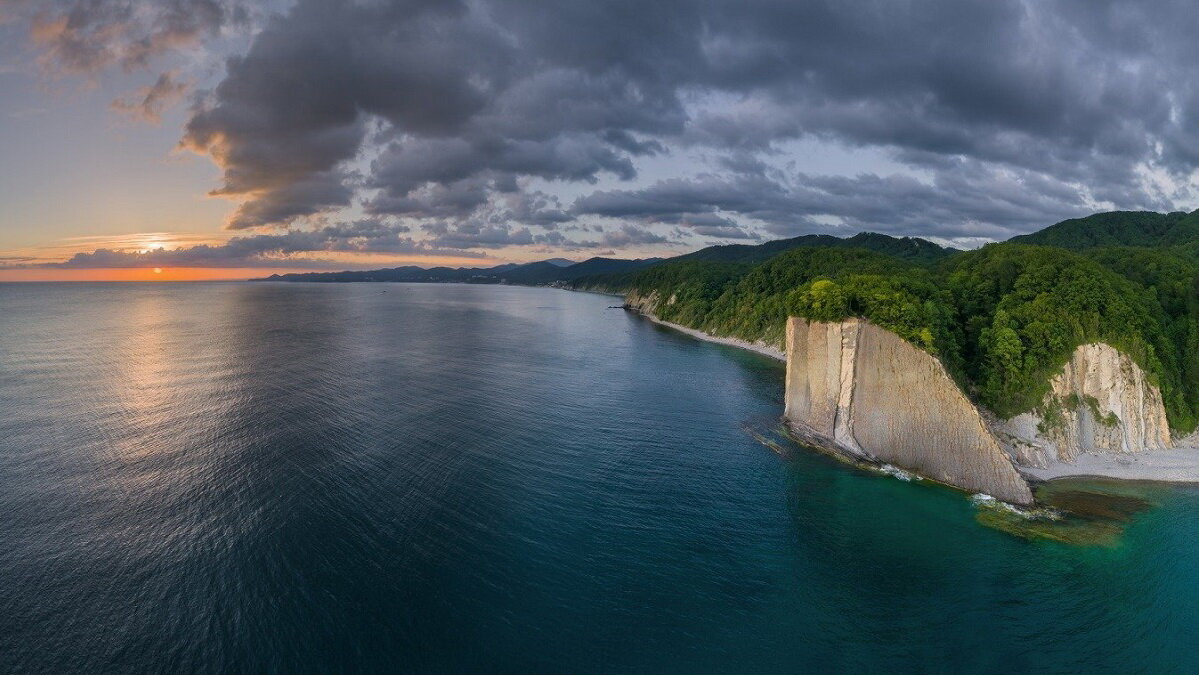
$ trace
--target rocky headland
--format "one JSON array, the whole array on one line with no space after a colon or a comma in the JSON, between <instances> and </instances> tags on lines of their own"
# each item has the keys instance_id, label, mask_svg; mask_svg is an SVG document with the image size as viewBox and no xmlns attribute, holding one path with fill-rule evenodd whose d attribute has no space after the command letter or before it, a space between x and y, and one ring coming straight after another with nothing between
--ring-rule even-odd
<instances>
[{"instance_id":1,"label":"rocky headland","mask_svg":"<svg viewBox=\"0 0 1199 675\"><path fill-rule=\"evenodd\" d=\"M1030 487L979 412L935 358L888 331L860 319L826 323L792 317L787 323L787 361L785 419L805 441L861 459L890 464L956 487L987 494L1015 504L1030 505L1034 501Z\"/></svg>"},{"instance_id":2,"label":"rocky headland","mask_svg":"<svg viewBox=\"0 0 1199 675\"><path fill-rule=\"evenodd\" d=\"M1199 448L1173 443L1160 391L1130 357L1107 344L1095 343L1078 346L1062 371L1051 379L1050 391L1036 409L1004 421L971 401L935 357L886 330L858 318L826 323L792 317L787 326L786 421L806 440L857 458L891 464L956 487L993 496L1013 504L1029 505L1033 499L1029 481L1082 475L1179 482L1199 482Z\"/></svg>"},{"instance_id":3,"label":"rocky headland","mask_svg":"<svg viewBox=\"0 0 1199 675\"><path fill-rule=\"evenodd\" d=\"M787 364L784 419L803 442L857 461L894 466L963 490L990 495L1015 505L1033 505L1033 482L1075 476L1199 483L1199 452L1189 438L1178 442L1172 438L1160 391L1128 355L1105 343L1079 345L1062 371L1050 380L1050 390L1036 409L1004 420L970 400L936 357L887 330L860 318L821 323L794 316L788 320L783 351L767 343L712 336L705 332L658 319L652 310L661 299L631 295L627 307L654 321L702 339L751 350L782 360Z\"/></svg>"}]
</instances>

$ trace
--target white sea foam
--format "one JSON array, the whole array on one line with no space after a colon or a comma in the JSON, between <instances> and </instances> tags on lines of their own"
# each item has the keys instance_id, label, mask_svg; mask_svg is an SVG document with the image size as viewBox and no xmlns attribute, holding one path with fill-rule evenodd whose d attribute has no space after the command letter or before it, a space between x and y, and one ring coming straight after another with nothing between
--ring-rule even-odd
<instances>
[{"instance_id":1,"label":"white sea foam","mask_svg":"<svg viewBox=\"0 0 1199 675\"><path fill-rule=\"evenodd\" d=\"M971 503L980 508L987 508L1005 511L1026 519L1038 519L1058 520L1062 517L1060 512L1054 509L1046 508L1024 508L1007 503L985 493L976 493L970 497Z\"/></svg>"},{"instance_id":2,"label":"white sea foam","mask_svg":"<svg viewBox=\"0 0 1199 675\"><path fill-rule=\"evenodd\" d=\"M885 464L879 467L879 471L898 479L906 482L910 482L914 480L919 481L920 477L916 475L889 464Z\"/></svg>"}]
</instances>

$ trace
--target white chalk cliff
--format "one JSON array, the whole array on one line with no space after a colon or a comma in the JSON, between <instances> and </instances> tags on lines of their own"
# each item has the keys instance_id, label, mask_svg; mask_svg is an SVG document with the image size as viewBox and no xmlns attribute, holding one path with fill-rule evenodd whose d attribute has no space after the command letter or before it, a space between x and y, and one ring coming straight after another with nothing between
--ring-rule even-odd
<instances>
[{"instance_id":1,"label":"white chalk cliff","mask_svg":"<svg viewBox=\"0 0 1199 675\"><path fill-rule=\"evenodd\" d=\"M985 493L1014 504L1033 504L1028 478L1091 474L1192 481L1199 473L1199 453L1182 457L1170 452L1133 456L1174 447L1160 391L1129 356L1108 344L1095 343L1078 346L1064 369L1050 380L1050 391L1036 410L1003 420L972 402L935 357L879 326L854 318L838 322L814 322L794 316L787 321L784 356L772 345L712 337L787 360L785 420L806 443L862 460L890 464L965 490ZM629 294L626 306L654 319L659 296ZM1115 470L1095 463L1139 467ZM1199 444L1199 431L1189 444L1183 438L1183 446Z\"/></svg>"},{"instance_id":2,"label":"white chalk cliff","mask_svg":"<svg viewBox=\"0 0 1199 675\"><path fill-rule=\"evenodd\" d=\"M1127 355L1104 343L1079 346L1068 364L1051 382L1051 390L1038 410L1001 421L973 404L934 357L879 326L857 319L826 323L792 317L787 326L786 420L805 441L857 458L888 463L967 490L986 493L1015 504L1032 504L1032 492L1020 469L1073 461L1082 453L1135 453L1170 448L1171 438L1160 391Z\"/></svg>"},{"instance_id":3,"label":"white chalk cliff","mask_svg":"<svg viewBox=\"0 0 1199 675\"><path fill-rule=\"evenodd\" d=\"M1034 500L1030 489L1009 455L988 428L981 415L935 358L892 333L865 321L851 319L836 323L810 322L801 318L790 318L787 327L786 419L806 441L867 460L889 463L954 486L991 495L1011 503L1029 505Z\"/></svg>"},{"instance_id":4,"label":"white chalk cliff","mask_svg":"<svg viewBox=\"0 0 1199 675\"><path fill-rule=\"evenodd\" d=\"M1106 344L1094 343L1078 347L1062 372L1051 380L1051 389L1037 410L995 424L999 438L1010 446L1019 463L1026 466L1044 468L1055 462L1073 462L1082 454L1124 453L1129 454L1165 449L1171 447L1171 435L1159 389L1148 381L1145 373L1129 356Z\"/></svg>"}]
</instances>

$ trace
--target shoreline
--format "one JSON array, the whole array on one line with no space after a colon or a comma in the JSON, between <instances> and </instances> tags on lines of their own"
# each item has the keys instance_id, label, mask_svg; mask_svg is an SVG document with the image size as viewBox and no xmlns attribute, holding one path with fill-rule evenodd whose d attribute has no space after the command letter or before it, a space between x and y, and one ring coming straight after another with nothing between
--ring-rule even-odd
<instances>
[{"instance_id":1,"label":"shoreline","mask_svg":"<svg viewBox=\"0 0 1199 675\"><path fill-rule=\"evenodd\" d=\"M714 336L699 330L690 328L671 322L660 319L652 315L637 310L626 305L625 309L647 319L656 324L667 327L704 341L747 350L781 361L786 362L786 355L782 350L763 344L750 342L740 339Z\"/></svg>"},{"instance_id":2,"label":"shoreline","mask_svg":"<svg viewBox=\"0 0 1199 675\"><path fill-rule=\"evenodd\" d=\"M1045 469L1015 465L1018 472L1030 480L1043 483L1059 480L1093 478L1178 484L1199 484L1199 447L1188 443L1163 450L1155 450L1138 453L1082 454L1072 463L1056 462ZM735 338L713 336L702 331L664 320L626 305L625 309L659 325L681 332L699 340L747 350L781 361L786 362L786 353L779 349ZM817 448L825 453L829 449Z\"/></svg>"},{"instance_id":3,"label":"shoreline","mask_svg":"<svg viewBox=\"0 0 1199 675\"><path fill-rule=\"evenodd\" d=\"M1152 450L1138 453L1082 454L1072 463L1057 462L1044 469L1019 466L1020 471L1029 478L1043 482L1073 478L1105 478L1122 480L1182 484L1199 484L1199 448L1191 446L1180 446L1161 450Z\"/></svg>"}]
</instances>

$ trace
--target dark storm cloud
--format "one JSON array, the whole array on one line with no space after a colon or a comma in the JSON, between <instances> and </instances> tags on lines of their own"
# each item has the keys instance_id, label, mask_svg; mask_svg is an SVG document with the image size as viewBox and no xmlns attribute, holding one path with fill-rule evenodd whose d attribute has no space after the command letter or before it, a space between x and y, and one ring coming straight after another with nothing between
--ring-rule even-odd
<instances>
[{"instance_id":1,"label":"dark storm cloud","mask_svg":"<svg viewBox=\"0 0 1199 675\"><path fill-rule=\"evenodd\" d=\"M534 243L534 236L528 228L516 228L505 225L495 225L469 221L453 224L439 221L425 224L422 228L433 237L428 242L434 246L456 249L485 248L499 248L515 245L528 245Z\"/></svg>"},{"instance_id":2,"label":"dark storm cloud","mask_svg":"<svg viewBox=\"0 0 1199 675\"><path fill-rule=\"evenodd\" d=\"M617 227L603 228L595 228L600 235L600 239L573 239L558 231L551 231L534 237L534 242L539 245L554 247L570 251L587 251L591 255L610 256L615 254L615 249L673 244L679 244L678 239L662 235L646 227L624 222ZM595 249L604 249L597 253Z\"/></svg>"},{"instance_id":3,"label":"dark storm cloud","mask_svg":"<svg viewBox=\"0 0 1199 675\"><path fill-rule=\"evenodd\" d=\"M696 215L734 214L764 223L768 231L781 237L819 231L844 233L846 227L898 234L1003 239L1018 233L1031 222L1061 220L1085 208L1075 192L1037 175L995 169L977 161L958 160L936 173L933 182L925 182L911 176L862 174L854 177L796 173L781 181L761 174L707 175L692 179L668 179L638 190L599 191L578 200L574 207L579 214L638 219L649 222L695 222Z\"/></svg>"},{"instance_id":4,"label":"dark storm cloud","mask_svg":"<svg viewBox=\"0 0 1199 675\"><path fill-rule=\"evenodd\" d=\"M614 229L605 230L601 239L597 242L583 242L581 246L616 248L661 244L669 243L669 239L644 228L626 224Z\"/></svg>"},{"instance_id":5,"label":"dark storm cloud","mask_svg":"<svg viewBox=\"0 0 1199 675\"><path fill-rule=\"evenodd\" d=\"M595 72L544 62L482 12L454 3L348 3L302 2L288 16L268 25L244 58L230 60L227 77L188 125L185 146L210 154L225 169L225 185L216 193L248 197L248 205L228 223L233 229L286 222L305 214L293 195L279 195L291 184L316 173L345 183L344 165L362 149L369 118L383 120L394 138L372 162L367 187L379 190L367 207L374 213L408 213L421 201L415 193L428 187L489 180L501 191L518 177L594 182L602 172L629 179L635 175L632 157L661 152L662 144L641 135L677 132L683 127L683 111L671 88L648 88L606 68ZM309 199L308 214L348 203L348 194L340 201ZM441 216L436 207L424 215Z\"/></svg>"},{"instance_id":6,"label":"dark storm cloud","mask_svg":"<svg viewBox=\"0 0 1199 675\"><path fill-rule=\"evenodd\" d=\"M563 209L559 201L555 196L535 191L515 192L504 197L504 210L499 217L518 223L535 225L547 229L556 229L559 224L570 222L575 218Z\"/></svg>"},{"instance_id":7,"label":"dark storm cloud","mask_svg":"<svg viewBox=\"0 0 1199 675\"><path fill-rule=\"evenodd\" d=\"M754 237L753 220L777 234L837 225L907 234L1002 237L1101 207L1167 209L1193 198L1199 153L1198 12L1184 0L931 0L848 2L829 0L638 0L531 2L524 0L302 0L264 25L245 54L229 58L224 79L194 108L182 145L213 158L224 173L216 194L241 200L227 227L283 226L358 203L369 215L402 217L426 224L433 239L467 246L542 245L574 217L629 217L639 235L613 230L630 243L663 237L661 227L703 237ZM145 16L132 12L133 2L56 3L40 24L50 58L65 64L137 63L146 54L238 19L233 0L155 2ZM862 168L862 176L829 175L816 159L788 155L790 140L865 151L899 169ZM604 189L570 204L522 205L516 195L636 178L652 158L659 177L674 165L676 178L622 190ZM101 44L96 26L116 25L115 35L147 35L146 49ZM709 158L707 167L681 166L696 154Z\"/></svg>"},{"instance_id":8,"label":"dark storm cloud","mask_svg":"<svg viewBox=\"0 0 1199 675\"><path fill-rule=\"evenodd\" d=\"M387 253L425 255L450 255L458 257L482 257L476 253L438 245L406 236L408 227L368 219L309 230L235 237L221 245L200 245L172 250L158 249L143 252L100 249L90 253L80 253L65 262L41 264L37 267L66 268L194 267L227 267L302 266L306 258L296 258L294 254L318 252Z\"/></svg>"},{"instance_id":9,"label":"dark storm cloud","mask_svg":"<svg viewBox=\"0 0 1199 675\"><path fill-rule=\"evenodd\" d=\"M1078 212L1088 198L1124 206L1159 206L1164 198L1142 188L1136 171L1147 162L1179 177L1193 170L1197 155L1195 50L1188 49L1198 16L1186 3L1048 2L921 0L906 3L774 2L438 2L360 3L302 0L290 13L267 26L246 56L230 60L227 77L189 123L186 144L213 156L226 171L222 194L247 198L230 227L283 223L349 203L346 166L364 147L366 119L383 119L392 135L365 177L370 212L438 218L487 206L489 197L528 177L571 182L634 177L637 157L691 145L736 151L743 166L790 138L818 138L849 146L883 148L936 179L800 177L794 186L755 184L758 190L733 196L687 195L667 184L639 192L644 197L681 196L672 217L703 211L710 202L782 226L817 212L887 230L952 231L963 222L1002 233ZM595 212L598 195L581 201L580 212ZM1004 171L1021 175L1016 196Z\"/></svg>"},{"instance_id":10,"label":"dark storm cloud","mask_svg":"<svg viewBox=\"0 0 1199 675\"><path fill-rule=\"evenodd\" d=\"M690 231L704 237L728 239L756 239L761 238L754 233L748 231L730 219L713 213L684 213L680 214L669 214L656 218L653 222L675 223L681 227L681 232Z\"/></svg>"}]
</instances>

